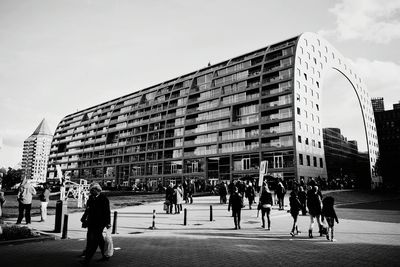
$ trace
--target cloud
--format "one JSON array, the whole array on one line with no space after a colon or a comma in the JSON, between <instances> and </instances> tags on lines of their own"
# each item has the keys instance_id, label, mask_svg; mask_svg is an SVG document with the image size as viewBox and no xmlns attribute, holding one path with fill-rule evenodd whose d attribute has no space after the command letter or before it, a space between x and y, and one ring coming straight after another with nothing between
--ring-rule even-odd
<instances>
[{"instance_id":1,"label":"cloud","mask_svg":"<svg viewBox=\"0 0 400 267\"><path fill-rule=\"evenodd\" d=\"M322 30L318 33L326 37L335 37L339 40L345 40L360 39L371 42L380 44L384 44L388 43L392 40L400 38L400 0L385 0L384 2L379 0L342 0L329 10L336 18L336 28L334 29Z\"/></svg>"},{"instance_id":2,"label":"cloud","mask_svg":"<svg viewBox=\"0 0 400 267\"><path fill-rule=\"evenodd\" d=\"M393 103L397 103L400 99L399 87L400 83L400 65L393 62L373 60L373 61L363 58L357 58L354 62L355 68L359 71L360 75L364 80L371 97L384 97L385 105L387 109L391 109Z\"/></svg>"}]
</instances>

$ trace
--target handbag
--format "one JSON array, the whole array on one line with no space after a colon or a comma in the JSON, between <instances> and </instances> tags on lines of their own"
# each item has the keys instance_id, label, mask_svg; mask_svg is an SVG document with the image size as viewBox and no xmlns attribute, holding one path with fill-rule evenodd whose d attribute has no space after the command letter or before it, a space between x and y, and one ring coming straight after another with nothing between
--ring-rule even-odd
<instances>
[{"instance_id":1,"label":"handbag","mask_svg":"<svg viewBox=\"0 0 400 267\"><path fill-rule=\"evenodd\" d=\"M270 204L263 204L262 207L265 208L270 208L273 206Z\"/></svg>"},{"instance_id":2,"label":"handbag","mask_svg":"<svg viewBox=\"0 0 400 267\"><path fill-rule=\"evenodd\" d=\"M105 257L109 257L113 256L113 250L114 252L112 237L111 238L111 233L110 229L107 229L105 233L104 240L104 255Z\"/></svg>"}]
</instances>

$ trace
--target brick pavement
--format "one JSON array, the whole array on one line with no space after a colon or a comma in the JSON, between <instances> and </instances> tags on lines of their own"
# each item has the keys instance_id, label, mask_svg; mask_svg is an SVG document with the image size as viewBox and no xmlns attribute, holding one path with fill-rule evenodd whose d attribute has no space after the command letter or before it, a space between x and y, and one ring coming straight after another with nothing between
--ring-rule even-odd
<instances>
[{"instance_id":1,"label":"brick pavement","mask_svg":"<svg viewBox=\"0 0 400 267\"><path fill-rule=\"evenodd\" d=\"M289 235L292 219L286 211L273 210L271 215L272 223L271 232L261 228L260 218L257 218L257 211L244 208L242 216L242 230L233 230L233 221L226 209L228 206L218 204L218 197L195 198L195 205L184 205L188 210L188 226L183 226L183 214L175 215L166 215L162 210L161 202L119 209L118 234L113 236L115 247L119 248L109 263L93 263L93 266L221 266L233 265L250 266L260 266L270 262L279 265L307 265L312 263L330 265L386 265L391 266L400 265L397 255L400 251L400 224L356 220L340 219L340 224L336 226L335 236L337 242L329 242L324 238L308 239L307 234L309 220L307 216L299 216L300 235L293 238ZM61 240L44 242L37 246L30 243L0 248L0 255L2 266L55 266L76 266L77 256L84 246L85 229L80 228L80 213L70 214L69 227L69 240ZM52 230L54 218L50 217L47 223L39 223L35 217L31 227L42 230ZM150 230L153 209L157 210L156 223L157 230ZM213 213L214 221L209 221L209 204L213 204Z\"/></svg>"}]
</instances>

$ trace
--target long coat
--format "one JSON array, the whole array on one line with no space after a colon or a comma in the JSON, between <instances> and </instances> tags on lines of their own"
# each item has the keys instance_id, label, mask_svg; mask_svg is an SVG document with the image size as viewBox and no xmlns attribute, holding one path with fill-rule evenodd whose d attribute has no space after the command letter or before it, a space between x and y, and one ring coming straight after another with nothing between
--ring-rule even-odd
<instances>
[{"instance_id":1,"label":"long coat","mask_svg":"<svg viewBox=\"0 0 400 267\"><path fill-rule=\"evenodd\" d=\"M100 194L97 196L90 196L87 202L87 206L84 215L82 216L82 220L86 219L87 225L90 229L91 227L96 228L103 228L110 224L111 217L110 206L108 198L104 194Z\"/></svg>"}]
</instances>

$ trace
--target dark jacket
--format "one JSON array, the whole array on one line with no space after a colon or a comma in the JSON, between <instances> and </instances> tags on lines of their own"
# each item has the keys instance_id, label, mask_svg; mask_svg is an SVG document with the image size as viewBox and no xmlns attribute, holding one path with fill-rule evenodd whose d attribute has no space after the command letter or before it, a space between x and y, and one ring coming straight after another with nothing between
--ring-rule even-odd
<instances>
[{"instance_id":1,"label":"dark jacket","mask_svg":"<svg viewBox=\"0 0 400 267\"><path fill-rule=\"evenodd\" d=\"M171 204L173 203L174 199L174 189L172 187L168 186L166 190L166 201L167 199L170 203Z\"/></svg>"},{"instance_id":2,"label":"dark jacket","mask_svg":"<svg viewBox=\"0 0 400 267\"><path fill-rule=\"evenodd\" d=\"M292 195L289 197L290 207L290 213L293 214L298 214L301 208L301 204L298 197L296 196L298 195Z\"/></svg>"},{"instance_id":3,"label":"dark jacket","mask_svg":"<svg viewBox=\"0 0 400 267\"><path fill-rule=\"evenodd\" d=\"M321 213L321 200L319 194L314 190L312 189L307 192L307 205L310 215L315 216L320 215Z\"/></svg>"},{"instance_id":4,"label":"dark jacket","mask_svg":"<svg viewBox=\"0 0 400 267\"><path fill-rule=\"evenodd\" d=\"M87 206L85 211L81 219L83 223L85 222L90 229L91 227L95 228L100 227L98 228L103 228L110 224L110 206L108 198L104 194L100 194L97 196L90 196L87 202Z\"/></svg>"},{"instance_id":5,"label":"dark jacket","mask_svg":"<svg viewBox=\"0 0 400 267\"><path fill-rule=\"evenodd\" d=\"M232 207L233 210L238 210L242 208L243 206L243 199L240 193L234 193L230 196L229 201L228 210Z\"/></svg>"},{"instance_id":6,"label":"dark jacket","mask_svg":"<svg viewBox=\"0 0 400 267\"><path fill-rule=\"evenodd\" d=\"M273 204L272 195L270 192L264 191L263 191L260 197L259 202L262 204L260 205L268 204L272 205Z\"/></svg>"},{"instance_id":7,"label":"dark jacket","mask_svg":"<svg viewBox=\"0 0 400 267\"><path fill-rule=\"evenodd\" d=\"M334 209L334 201L333 197L328 197L330 196L323 198L323 206L321 214L323 217L334 218L337 223L338 223L338 218Z\"/></svg>"},{"instance_id":8,"label":"dark jacket","mask_svg":"<svg viewBox=\"0 0 400 267\"><path fill-rule=\"evenodd\" d=\"M253 186L248 186L246 189L246 197L249 199L254 199L255 197L255 191Z\"/></svg>"}]
</instances>

